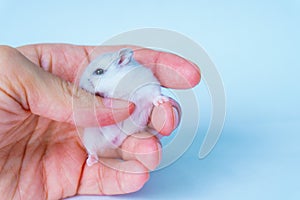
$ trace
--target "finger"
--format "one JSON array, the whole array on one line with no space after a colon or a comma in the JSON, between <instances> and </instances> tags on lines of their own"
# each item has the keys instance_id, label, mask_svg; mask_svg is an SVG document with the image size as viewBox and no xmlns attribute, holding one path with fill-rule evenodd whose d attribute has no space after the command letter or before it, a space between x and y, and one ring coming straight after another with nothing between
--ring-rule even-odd
<instances>
[{"instance_id":1,"label":"finger","mask_svg":"<svg viewBox=\"0 0 300 200\"><path fill-rule=\"evenodd\" d=\"M148 170L153 170L159 165L161 158L161 145L159 141L155 136L150 133L146 132L140 132L127 137L119 148L115 149L107 149L101 153L101 159L102 159L101 163L116 169L121 170L105 162L108 158L112 158L119 159L127 161L132 160L136 160L143 164L145 168L144 172L148 172Z\"/></svg>"},{"instance_id":2,"label":"finger","mask_svg":"<svg viewBox=\"0 0 300 200\"><path fill-rule=\"evenodd\" d=\"M149 133L145 132L141 132L130 136L124 141L120 149L118 149L120 157L124 160L137 160L141 163L147 168L145 169L153 170L159 165L161 158L161 146L159 141L156 137Z\"/></svg>"},{"instance_id":3,"label":"finger","mask_svg":"<svg viewBox=\"0 0 300 200\"><path fill-rule=\"evenodd\" d=\"M109 195L124 194L133 192L137 191L142 188L149 178L149 173L142 164L135 160L125 161L114 159L102 159L99 163L92 165L94 166L89 167L85 165L83 171L82 176L78 190L78 194L82 194L105 195Z\"/></svg>"},{"instance_id":4,"label":"finger","mask_svg":"<svg viewBox=\"0 0 300 200\"><path fill-rule=\"evenodd\" d=\"M29 110L33 113L50 119L63 122L74 123L80 126L95 126L99 123L102 125L108 125L127 118L134 109L134 105L128 102L119 100L105 100L98 97L97 98L81 89L77 88L72 84L61 79L45 71L30 61L16 50L9 47L1 47L0 49L1 55L0 74L2 78L7 84L5 89L14 100L18 101L25 110Z\"/></svg>"},{"instance_id":5,"label":"finger","mask_svg":"<svg viewBox=\"0 0 300 200\"><path fill-rule=\"evenodd\" d=\"M165 102L163 103L158 106L154 106L150 119L149 126L159 132L161 135L166 136L170 135L172 132L178 125L180 121L181 113L180 107L178 103L174 100L169 97L171 101Z\"/></svg>"},{"instance_id":6,"label":"finger","mask_svg":"<svg viewBox=\"0 0 300 200\"><path fill-rule=\"evenodd\" d=\"M128 45L124 46L78 46L66 44L39 44L35 45L30 45L17 48L20 51L33 62L48 71L71 82L76 82L76 80L88 63L100 54L107 52L116 51L121 48L127 47L135 50L134 56L136 60L148 67L152 70L163 86L171 88L176 88L180 89L192 87L199 83L201 77L199 68L191 62L179 56L170 53L152 50Z\"/></svg>"},{"instance_id":7,"label":"finger","mask_svg":"<svg viewBox=\"0 0 300 200\"><path fill-rule=\"evenodd\" d=\"M155 136L150 133L146 132L140 132L127 137L119 148L115 149L108 149L104 151L101 155L101 158L112 158L121 159L126 161L131 160L136 160L143 164L146 170L145 173L149 170L153 170L159 165L161 158L161 145L159 141ZM106 163L106 165L108 165L109 166L110 165Z\"/></svg>"},{"instance_id":8,"label":"finger","mask_svg":"<svg viewBox=\"0 0 300 200\"><path fill-rule=\"evenodd\" d=\"M180 89L184 89L193 87L199 83L201 77L199 68L193 63L181 57L171 53L152 50L150 49L143 48L141 49L135 50L135 58L141 63L150 68L158 79L161 85L169 88Z\"/></svg>"}]
</instances>

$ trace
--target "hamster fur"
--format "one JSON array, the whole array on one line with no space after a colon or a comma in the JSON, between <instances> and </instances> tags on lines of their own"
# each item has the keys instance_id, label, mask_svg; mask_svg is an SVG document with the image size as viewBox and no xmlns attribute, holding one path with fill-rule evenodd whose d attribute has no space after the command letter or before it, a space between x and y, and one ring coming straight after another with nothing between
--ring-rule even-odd
<instances>
[{"instance_id":1,"label":"hamster fur","mask_svg":"<svg viewBox=\"0 0 300 200\"><path fill-rule=\"evenodd\" d=\"M88 153L87 164L90 166L98 162L98 156L107 149L116 148L120 146L126 138L128 136L132 134L146 129L149 117L154 106L156 106L164 102L169 101L169 98L161 95L161 87L159 82L153 74L151 70L138 63L133 57L133 51L127 48L126 49L122 49L117 52L106 53L101 55L91 62L86 68L80 79L79 86L89 92L100 95L100 96L128 100L135 104L135 110L129 118L116 124L102 127L93 127L85 128L82 137L83 143L86 148Z\"/></svg>"}]
</instances>

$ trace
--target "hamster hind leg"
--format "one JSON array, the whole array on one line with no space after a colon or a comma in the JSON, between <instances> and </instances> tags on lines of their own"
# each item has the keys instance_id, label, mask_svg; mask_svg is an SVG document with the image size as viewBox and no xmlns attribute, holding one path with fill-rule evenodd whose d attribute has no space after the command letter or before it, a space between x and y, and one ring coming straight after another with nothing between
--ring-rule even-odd
<instances>
[{"instance_id":1,"label":"hamster hind leg","mask_svg":"<svg viewBox=\"0 0 300 200\"><path fill-rule=\"evenodd\" d=\"M91 166L96 163L99 162L99 156L100 156L106 152L106 150L110 149L114 149L119 147L127 137L125 134L120 131L120 127L116 125L112 125L108 126L99 128L98 127L86 128L84 129L83 138L83 143L88 153L88 157L86 161L87 165Z\"/></svg>"},{"instance_id":2,"label":"hamster hind leg","mask_svg":"<svg viewBox=\"0 0 300 200\"><path fill-rule=\"evenodd\" d=\"M101 146L101 143L103 143L104 138L99 128L97 127L92 127L90 128L85 128L84 131L82 141L83 139L83 143L88 153L88 157L86 161L86 162L88 166L92 166L93 165L99 161L98 153Z\"/></svg>"}]
</instances>

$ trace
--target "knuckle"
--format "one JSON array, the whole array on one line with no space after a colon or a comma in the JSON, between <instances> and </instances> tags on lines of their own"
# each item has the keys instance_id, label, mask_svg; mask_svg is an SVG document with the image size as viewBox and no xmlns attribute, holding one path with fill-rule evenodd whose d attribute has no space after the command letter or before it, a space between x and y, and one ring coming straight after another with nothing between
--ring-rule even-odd
<instances>
[{"instance_id":1,"label":"knuckle","mask_svg":"<svg viewBox=\"0 0 300 200\"><path fill-rule=\"evenodd\" d=\"M71 83L60 79L57 80L60 82L61 87L63 91L63 93L66 97L67 98L73 95L73 89Z\"/></svg>"},{"instance_id":2,"label":"knuckle","mask_svg":"<svg viewBox=\"0 0 300 200\"><path fill-rule=\"evenodd\" d=\"M27 110L29 106L28 105L28 99L27 86L25 87L24 83L27 83L28 86L32 82L25 73L24 75L24 70L21 70L18 61L21 55L18 50L9 46L1 45L0 46L0 82L1 82L0 86L1 90L5 91L5 94L9 96L23 107L23 109Z\"/></svg>"},{"instance_id":3,"label":"knuckle","mask_svg":"<svg viewBox=\"0 0 300 200\"><path fill-rule=\"evenodd\" d=\"M66 113L64 115L64 119L61 119L64 121L69 123L73 122L72 104L72 101L74 97L74 90L71 83L60 79L58 81L60 82L62 91L61 94L63 95L62 102L61 102L64 108L68 108L64 110L66 110Z\"/></svg>"},{"instance_id":4,"label":"knuckle","mask_svg":"<svg viewBox=\"0 0 300 200\"><path fill-rule=\"evenodd\" d=\"M0 45L0 51L1 55L5 55L3 56L8 55L15 53L17 50L15 48L5 45Z\"/></svg>"},{"instance_id":5,"label":"knuckle","mask_svg":"<svg viewBox=\"0 0 300 200\"><path fill-rule=\"evenodd\" d=\"M14 58L18 52L16 49L9 46L4 45L0 45L0 67L1 69L6 68L8 68L7 64L13 63L10 61L14 60Z\"/></svg>"}]
</instances>

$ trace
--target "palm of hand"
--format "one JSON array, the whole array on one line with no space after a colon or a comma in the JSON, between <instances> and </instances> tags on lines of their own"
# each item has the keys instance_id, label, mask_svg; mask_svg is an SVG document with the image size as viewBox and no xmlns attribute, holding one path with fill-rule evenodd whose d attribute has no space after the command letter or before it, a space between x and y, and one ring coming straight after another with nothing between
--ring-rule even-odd
<instances>
[{"instance_id":1,"label":"palm of hand","mask_svg":"<svg viewBox=\"0 0 300 200\"><path fill-rule=\"evenodd\" d=\"M25 194L29 199L39 197L43 199L47 197L52 198L60 198L73 195L78 193L81 180L82 168L86 158L85 152L80 143L76 130L74 126L66 123L59 123L42 117L36 116L21 109L16 109L16 113L1 113L11 117L0 123L8 128L2 129L0 133L0 147L1 151L0 163L1 169L0 176L2 180L6 180L2 184L3 194L7 195L5 199L9 199L12 197L19 199ZM1 106L1 110L8 110L8 108Z\"/></svg>"},{"instance_id":2,"label":"palm of hand","mask_svg":"<svg viewBox=\"0 0 300 200\"><path fill-rule=\"evenodd\" d=\"M109 157L113 154L104 155L100 164L92 167L85 166L86 157L86 153L78 136L77 130L75 126L68 123L62 123L50 120L30 113L22 109L16 109L14 113L4 111L9 109L1 105L2 115L10 116L0 123L7 128L1 130L0 135L0 180L6 180L1 182L1 189L6 196L4 199L21 199L24 195L29 199L58 199L79 194L120 194L135 191L141 187L148 179L147 169L138 161L143 162L143 158L137 158L115 152L112 157L118 156L122 159L130 159L124 162ZM157 147L155 138L151 139L147 138L150 148ZM138 174L126 173L126 169L132 170L133 167ZM128 138L125 142L123 146L127 143L132 143L133 138ZM157 155L150 155L150 161L157 159ZM127 150L133 149L139 152L139 149L131 145ZM159 160L152 162L156 166ZM129 179L131 183L126 185ZM158 150L152 149L153 152Z\"/></svg>"}]
</instances>

